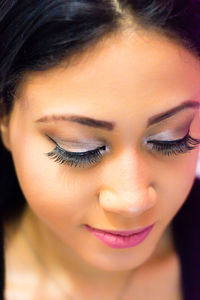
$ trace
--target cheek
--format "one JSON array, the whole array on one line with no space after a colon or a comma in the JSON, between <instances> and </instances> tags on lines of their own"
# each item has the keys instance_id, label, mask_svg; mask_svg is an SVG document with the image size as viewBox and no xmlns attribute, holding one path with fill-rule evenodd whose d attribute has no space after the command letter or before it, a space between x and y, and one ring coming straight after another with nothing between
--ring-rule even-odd
<instances>
[{"instance_id":1,"label":"cheek","mask_svg":"<svg viewBox=\"0 0 200 300\"><path fill-rule=\"evenodd\" d=\"M89 203L92 197L91 186L85 186L85 182L82 177L75 176L73 171L66 165L60 165L45 155L48 151L52 151L52 147L43 147L43 144L32 136L28 139L24 134L20 138L18 134L18 144L16 137L12 140L14 145L12 153L17 176L22 191L29 205L37 216L56 230L66 229L66 224L75 225L80 224L88 211Z\"/></svg>"},{"instance_id":2,"label":"cheek","mask_svg":"<svg viewBox=\"0 0 200 300\"><path fill-rule=\"evenodd\" d=\"M162 213L165 219L171 220L176 214L180 209L186 200L192 187L196 174L196 169L198 158L198 149L196 149L184 155L179 155L180 159L176 158L170 162L171 166L166 168L166 172L163 170L161 175L162 181L163 186L160 191L160 197L162 205Z\"/></svg>"}]
</instances>

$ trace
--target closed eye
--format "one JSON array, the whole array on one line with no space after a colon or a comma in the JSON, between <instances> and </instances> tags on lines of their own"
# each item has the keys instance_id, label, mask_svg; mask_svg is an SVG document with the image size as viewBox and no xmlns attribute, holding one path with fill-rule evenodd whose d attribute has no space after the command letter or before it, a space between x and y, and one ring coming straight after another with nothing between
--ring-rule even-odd
<instances>
[{"instance_id":1,"label":"closed eye","mask_svg":"<svg viewBox=\"0 0 200 300\"><path fill-rule=\"evenodd\" d=\"M58 145L52 138L48 136L56 145L55 149L51 152L44 154L51 158L56 162L60 164L66 164L71 167L85 167L97 164L103 157L103 152L107 150L105 145L89 151L83 152L70 152L65 150ZM200 139L197 139L190 136L188 132L184 138L177 140L169 141L165 141L151 140L146 143L153 146L147 146L151 149L149 150L157 152L162 154L160 155L168 156L182 154L186 153L196 148L200 143Z\"/></svg>"},{"instance_id":2,"label":"closed eye","mask_svg":"<svg viewBox=\"0 0 200 300\"><path fill-rule=\"evenodd\" d=\"M162 141L152 140L147 142L147 144L152 144L151 150L161 152L162 155L169 155L167 156L174 155L183 154L188 152L196 148L200 143L200 139L197 139L190 136L188 131L186 135L186 136L181 139L170 141Z\"/></svg>"},{"instance_id":3,"label":"closed eye","mask_svg":"<svg viewBox=\"0 0 200 300\"><path fill-rule=\"evenodd\" d=\"M80 167L84 167L95 164L101 160L103 156L101 152L106 151L106 146L104 145L95 149L83 152L70 152L65 150L58 145L52 138L48 136L56 145L55 149L51 152L45 154L49 157L54 159L54 161L60 164L66 164L71 167L73 166L75 167L79 166Z\"/></svg>"}]
</instances>

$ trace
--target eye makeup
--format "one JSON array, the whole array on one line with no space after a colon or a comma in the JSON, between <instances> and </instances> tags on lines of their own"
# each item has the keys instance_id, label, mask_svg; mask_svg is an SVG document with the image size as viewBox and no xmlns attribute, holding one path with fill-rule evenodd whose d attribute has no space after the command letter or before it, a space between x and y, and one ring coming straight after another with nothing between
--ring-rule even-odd
<instances>
[{"instance_id":1,"label":"eye makeup","mask_svg":"<svg viewBox=\"0 0 200 300\"><path fill-rule=\"evenodd\" d=\"M162 141L152 140L147 142L147 144L152 144L151 150L159 152L161 152L162 155L169 155L167 156L174 155L183 154L196 148L200 143L200 139L196 139L190 136L189 131L188 131L186 135L181 139L170 141Z\"/></svg>"},{"instance_id":2,"label":"eye makeup","mask_svg":"<svg viewBox=\"0 0 200 300\"><path fill-rule=\"evenodd\" d=\"M65 150L58 145L57 142L47 135L49 139L53 141L56 145L55 149L51 152L47 153L45 153L48 157L52 158L56 162L60 164L66 164L71 167L73 166L75 167L79 166L80 167L85 167L91 165L93 165L101 160L102 156L103 156L101 152L106 150L106 146L104 145L95 149L83 152L70 152Z\"/></svg>"},{"instance_id":3,"label":"eye makeup","mask_svg":"<svg viewBox=\"0 0 200 300\"><path fill-rule=\"evenodd\" d=\"M82 167L82 168L97 164L103 159L103 152L107 151L105 145L98 147L98 148L83 152L71 152L67 151L60 147L57 142L47 135L48 138L56 144L56 146L53 151L44 154L50 158L55 160L54 161L60 164L66 164L70 167ZM188 152L196 148L200 143L200 139L192 138L189 133L189 128L187 133L184 137L180 139L167 141L161 140L150 140L146 142L147 146L151 151L156 152L164 156L169 156L187 153Z\"/></svg>"},{"instance_id":4,"label":"eye makeup","mask_svg":"<svg viewBox=\"0 0 200 300\"><path fill-rule=\"evenodd\" d=\"M70 136L66 139L57 137L54 141L55 133L50 133L49 135L45 134L55 145L55 147L52 152L45 153L49 158L60 164L66 164L70 167L75 167L84 168L94 166L102 160L105 153L110 148L110 144L102 137L95 138L89 135L87 136L83 133L81 140L73 137L77 135L77 131L70 130ZM196 148L200 143L200 139L191 136L190 134L191 124L197 125L195 121L195 114L187 113L184 118L178 118L173 122L168 120L160 127L158 133L158 127L150 130L147 135L148 139L144 143L149 151L162 156L172 156L186 153Z\"/></svg>"}]
</instances>

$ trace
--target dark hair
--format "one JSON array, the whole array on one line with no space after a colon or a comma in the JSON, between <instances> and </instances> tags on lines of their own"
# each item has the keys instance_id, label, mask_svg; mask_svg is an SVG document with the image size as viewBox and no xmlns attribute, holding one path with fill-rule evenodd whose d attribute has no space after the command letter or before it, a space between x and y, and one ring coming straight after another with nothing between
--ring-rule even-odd
<instances>
[{"instance_id":1,"label":"dark hair","mask_svg":"<svg viewBox=\"0 0 200 300\"><path fill-rule=\"evenodd\" d=\"M26 72L47 70L61 63L64 58L68 63L72 62L73 57L78 56L96 45L105 38L135 24L144 29L157 31L180 43L199 58L200 50L200 2L193 0L52 0L1 0L0 9L0 35L1 39L0 48L0 116L7 115L11 113L17 88ZM1 167L0 176L0 219L6 221L18 218L23 211L26 203L18 182L10 153L5 149L0 140L0 163ZM3 300L4 280L3 234L1 234L0 265L0 296Z\"/></svg>"}]
</instances>

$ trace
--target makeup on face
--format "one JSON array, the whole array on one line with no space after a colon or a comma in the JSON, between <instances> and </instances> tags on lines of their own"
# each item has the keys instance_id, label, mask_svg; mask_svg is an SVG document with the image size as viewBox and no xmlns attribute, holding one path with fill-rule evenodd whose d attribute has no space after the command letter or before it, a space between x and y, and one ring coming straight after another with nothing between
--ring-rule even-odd
<instances>
[{"instance_id":1,"label":"makeup on face","mask_svg":"<svg viewBox=\"0 0 200 300\"><path fill-rule=\"evenodd\" d=\"M112 248L127 248L134 247L140 244L148 237L154 226L154 224L153 224L149 226L138 230L122 231L113 231L105 230L107 231L97 229L87 225L85 227L90 233L101 241L108 246Z\"/></svg>"},{"instance_id":2,"label":"makeup on face","mask_svg":"<svg viewBox=\"0 0 200 300\"><path fill-rule=\"evenodd\" d=\"M106 145L108 149L108 141L99 135L95 139L95 135L87 134L87 130L84 131L84 134L82 134L82 129L80 125L81 130L72 128L71 129L71 125L67 130L56 130L58 129L52 130L46 130L50 134L45 134L49 139L53 141L68 151L77 152L81 152L90 151ZM184 137L188 131L190 127L190 125L194 118L194 112L191 116L191 111L189 115L184 115L181 119L180 116L170 122L171 121L167 120L161 123L160 126L154 126L150 128L146 135L146 140L152 140L165 141L176 140L180 139ZM68 135L68 138L63 137Z\"/></svg>"},{"instance_id":3,"label":"makeup on face","mask_svg":"<svg viewBox=\"0 0 200 300\"><path fill-rule=\"evenodd\" d=\"M44 133L49 140L53 142L56 146L52 152L44 153L48 156L61 164L68 164L68 166L90 167L101 161L106 152L110 152L112 147L110 147L110 138L104 138L103 134L98 134L98 138L95 138L95 130L91 133L90 129L88 129L80 125L78 119L78 124L74 124L74 118L71 126L69 122L69 126L67 132L64 127L54 127L54 120L48 127L49 119L43 118L41 123L45 123L46 130L49 134ZM159 113L158 123L152 125L147 132L147 138L142 139L145 146L147 145L149 150L167 156L181 153L185 153L195 148L200 142L191 136L190 135L190 125L193 120L195 115L192 109L193 114L191 114L191 108L190 105L186 108L190 108L183 114L173 115L161 121L160 120L160 115ZM62 135L55 133L60 131L65 134ZM104 121L98 121L102 127ZM191 104L197 109L196 103ZM81 138L74 138L81 134ZM68 135L69 138L64 138L64 135ZM90 128L91 123L87 120ZM191 147L189 143L196 146ZM47 130L50 125L51 130ZM95 129L97 125L95 122ZM155 118L154 120L151 122L155 122Z\"/></svg>"}]
</instances>

